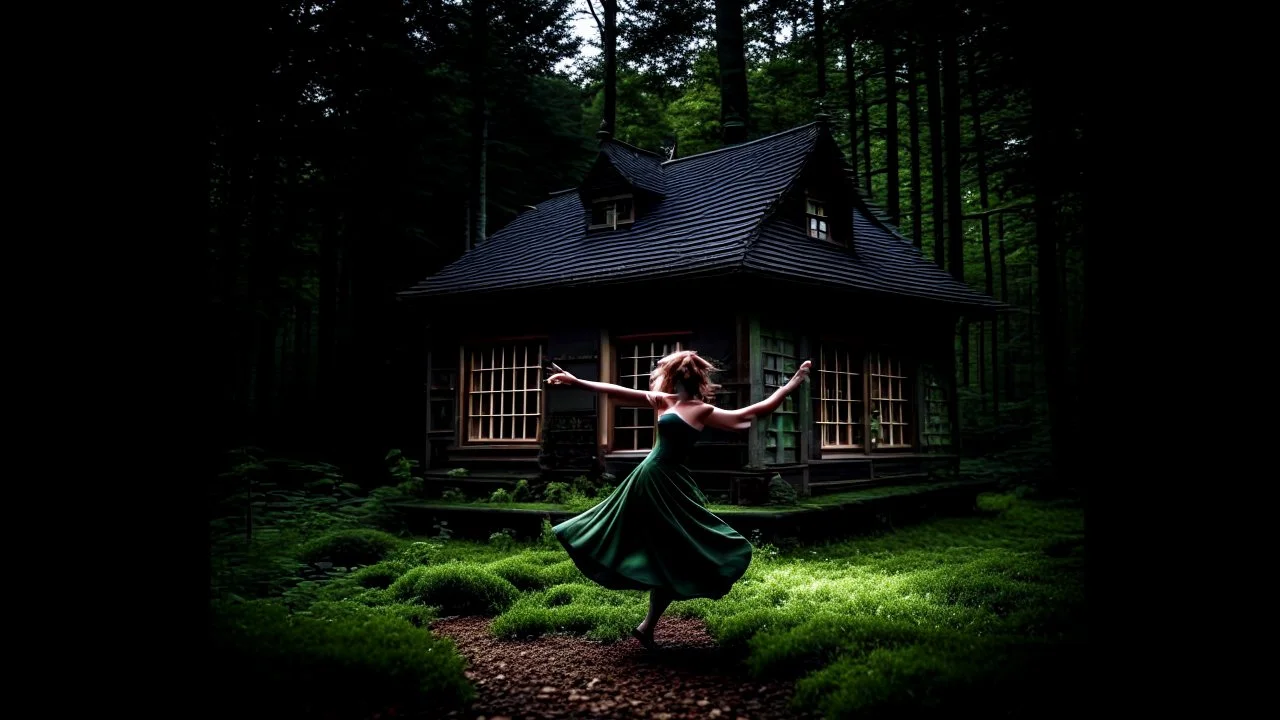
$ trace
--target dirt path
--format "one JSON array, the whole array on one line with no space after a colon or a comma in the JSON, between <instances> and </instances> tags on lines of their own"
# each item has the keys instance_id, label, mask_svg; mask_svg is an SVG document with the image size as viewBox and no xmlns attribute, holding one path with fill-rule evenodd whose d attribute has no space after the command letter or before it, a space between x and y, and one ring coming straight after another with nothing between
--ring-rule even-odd
<instances>
[{"instance_id":1,"label":"dirt path","mask_svg":"<svg viewBox=\"0 0 1280 720\"><path fill-rule=\"evenodd\" d=\"M477 698L470 711L453 715L470 720L541 720L545 718L593 718L597 719L648 718L659 720L702 718L765 720L806 717L786 709L792 690L791 683L753 682L717 648L700 620L667 617L658 625L657 640L664 648L652 654L631 638L614 643L601 643L570 636L550 636L524 641L499 641L488 634L489 618L462 617L439 620L431 626L436 633L454 640L469 664L467 674L477 687Z\"/></svg>"}]
</instances>

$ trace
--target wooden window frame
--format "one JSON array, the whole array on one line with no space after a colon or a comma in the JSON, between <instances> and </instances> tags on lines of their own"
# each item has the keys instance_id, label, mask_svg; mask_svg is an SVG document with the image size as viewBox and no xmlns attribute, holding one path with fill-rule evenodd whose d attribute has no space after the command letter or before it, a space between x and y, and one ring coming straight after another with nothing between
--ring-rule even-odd
<instances>
[{"instance_id":1,"label":"wooden window frame","mask_svg":"<svg viewBox=\"0 0 1280 720\"><path fill-rule=\"evenodd\" d=\"M879 414L880 431L878 440L872 443L872 450L883 452L912 452L919 449L918 430L916 426L919 373L917 365L889 349L874 349L865 354L869 414Z\"/></svg>"},{"instance_id":2,"label":"wooden window frame","mask_svg":"<svg viewBox=\"0 0 1280 720\"><path fill-rule=\"evenodd\" d=\"M805 193L805 225L806 235L810 238L835 245L842 245L833 232L833 216L828 212L829 202L810 192ZM817 230L812 227L816 223L820 223L825 229ZM817 232L824 232L826 237L818 237ZM812 206L816 206L817 212L811 212Z\"/></svg>"},{"instance_id":3,"label":"wooden window frame","mask_svg":"<svg viewBox=\"0 0 1280 720\"><path fill-rule=\"evenodd\" d=\"M636 202L634 192L615 195L593 198L588 213L589 229L595 230L600 229L608 229L615 230L622 226L629 226L635 223L636 209ZM595 207L602 204L616 204L616 200L630 200L630 212L628 217L624 219L615 218L613 223L592 224L589 219L594 215Z\"/></svg>"},{"instance_id":4,"label":"wooden window frame","mask_svg":"<svg viewBox=\"0 0 1280 720\"><path fill-rule=\"evenodd\" d=\"M920 414L920 364L908 353L880 345L866 349L866 344L852 339L828 337L821 340L818 353L819 365L814 374L815 386L812 396L817 455L825 458L882 453L912 453L922 451L918 421ZM858 399L850 401L859 407L857 422L842 425L861 429L861 442L828 445L824 426L830 425L826 395L827 381L834 378L849 383L849 378L857 376ZM856 370L833 363L827 364L828 353L833 351L857 358ZM873 441L871 434L873 416L879 411L880 436ZM896 373L886 363L897 363ZM902 442L885 442L899 438Z\"/></svg>"},{"instance_id":5,"label":"wooden window frame","mask_svg":"<svg viewBox=\"0 0 1280 720\"><path fill-rule=\"evenodd\" d=\"M493 447L498 446L535 447L541 443L545 429L546 407L543 366L547 357L547 338L543 336L515 336L511 337L477 338L466 340L459 347L458 399L457 406L458 444L465 446ZM485 417L505 417L507 393L520 392L526 395L521 401L527 403L527 392L536 392L537 412L528 413L526 405L521 408L524 412L510 416L531 419L535 425L534 433L529 437L527 425L522 425L520 433L523 437L476 437L472 431L472 422L476 414L473 408L473 396L496 393L499 403L498 414ZM476 390L474 384L477 371L498 374L497 389ZM523 349L536 355L527 357L520 353L519 365L509 364L505 356L496 359L494 352L513 348ZM505 388L508 375L501 370L524 370L522 390ZM472 363L476 353L490 351L490 362L496 364L496 368L476 367ZM515 382L514 371L510 377ZM533 381L528 379L532 373Z\"/></svg>"},{"instance_id":6,"label":"wooden window frame","mask_svg":"<svg viewBox=\"0 0 1280 720\"><path fill-rule=\"evenodd\" d=\"M607 352L602 352L600 374L604 381L628 387L618 371L618 363L624 359L625 344L641 341L674 341L687 350L689 346L689 338L694 334L689 330L674 330L670 331L620 334L602 338L602 346ZM653 414L652 436L656 439L658 413L648 406L620 405L606 396L602 396L600 407L601 415L602 439L608 455L614 457L643 457L651 451L653 445L643 448L629 447L619 448L619 431L637 433L640 426L619 427L617 423L617 411L633 412L636 416L645 413ZM640 377L646 377L652 366L633 371ZM647 380L640 390L648 390Z\"/></svg>"}]
</instances>

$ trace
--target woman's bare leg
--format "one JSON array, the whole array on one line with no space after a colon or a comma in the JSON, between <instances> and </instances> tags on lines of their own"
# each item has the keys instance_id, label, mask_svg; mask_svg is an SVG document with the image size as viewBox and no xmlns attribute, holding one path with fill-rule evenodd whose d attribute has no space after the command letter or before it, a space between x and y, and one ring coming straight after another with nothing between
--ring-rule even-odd
<instances>
[{"instance_id":1,"label":"woman's bare leg","mask_svg":"<svg viewBox=\"0 0 1280 720\"><path fill-rule=\"evenodd\" d=\"M645 619L635 630L643 637L642 642L646 641L651 645L653 641L654 631L659 619L673 600L664 590L655 589L650 592L650 602L648 614Z\"/></svg>"}]
</instances>

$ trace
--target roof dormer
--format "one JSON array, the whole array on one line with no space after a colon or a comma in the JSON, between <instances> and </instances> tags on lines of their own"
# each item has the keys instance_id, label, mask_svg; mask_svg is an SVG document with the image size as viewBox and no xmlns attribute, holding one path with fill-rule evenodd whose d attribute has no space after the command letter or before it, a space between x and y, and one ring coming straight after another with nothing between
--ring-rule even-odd
<instances>
[{"instance_id":1,"label":"roof dormer","mask_svg":"<svg viewBox=\"0 0 1280 720\"><path fill-rule=\"evenodd\" d=\"M661 158L657 155L610 139L607 133L601 133L602 138L599 152L578 191L587 210L589 231L614 231L626 229L642 219L646 213L665 196L665 186Z\"/></svg>"},{"instance_id":2,"label":"roof dormer","mask_svg":"<svg viewBox=\"0 0 1280 720\"><path fill-rule=\"evenodd\" d=\"M802 236L815 243L849 249L854 247L852 215L854 207L854 190L843 169L838 147L832 141L829 146L822 139L830 140L829 134L823 133L795 183L785 210L786 221L793 224Z\"/></svg>"}]
</instances>

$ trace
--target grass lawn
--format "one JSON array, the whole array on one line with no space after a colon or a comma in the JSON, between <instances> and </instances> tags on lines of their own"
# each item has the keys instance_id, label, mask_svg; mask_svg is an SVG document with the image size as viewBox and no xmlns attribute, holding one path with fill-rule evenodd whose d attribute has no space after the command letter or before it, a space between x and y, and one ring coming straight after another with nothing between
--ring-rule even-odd
<instances>
[{"instance_id":1,"label":"grass lawn","mask_svg":"<svg viewBox=\"0 0 1280 720\"><path fill-rule=\"evenodd\" d=\"M1085 565L1082 512L1072 504L1046 504L1005 495L984 495L979 517L940 519L879 536L783 550L760 545L748 573L724 600L675 602L669 613L702 618L719 644L740 653L751 675L797 678L796 707L820 709L830 717L875 716L917 711L1058 714L1083 693L1079 680L1085 636L1082 575ZM623 639L644 615L647 599L642 593L606 591L585 580L548 532L540 541L522 544L502 535L487 544L440 538L403 539L336 520L307 522L295 514L260 551L233 553L229 544L215 560L215 607L229 661L264 669L274 681L305 685L333 681L322 669L331 665L349 676L357 668L366 708L409 705L427 695L431 704L465 703L472 693L450 644L419 629L434 616L480 614L494 617L493 633L511 639L561 631L607 641ZM284 658L311 663L310 676L287 675Z\"/></svg>"}]
</instances>

